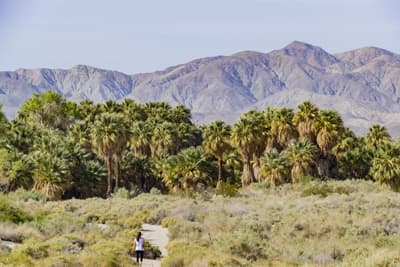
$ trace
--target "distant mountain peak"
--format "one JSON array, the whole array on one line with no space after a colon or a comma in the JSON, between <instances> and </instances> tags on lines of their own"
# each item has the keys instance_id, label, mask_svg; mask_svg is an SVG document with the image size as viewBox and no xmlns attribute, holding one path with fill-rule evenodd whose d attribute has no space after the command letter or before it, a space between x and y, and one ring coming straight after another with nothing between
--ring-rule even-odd
<instances>
[{"instance_id":1,"label":"distant mountain peak","mask_svg":"<svg viewBox=\"0 0 400 267\"><path fill-rule=\"evenodd\" d=\"M343 61L352 62L354 65L359 66L366 64L372 60L376 58L384 55L392 57L397 55L385 49L374 47L363 47L365 48L361 48L342 53L339 53L335 55L338 58Z\"/></svg>"},{"instance_id":2,"label":"distant mountain peak","mask_svg":"<svg viewBox=\"0 0 400 267\"><path fill-rule=\"evenodd\" d=\"M284 55L296 58L299 60L305 61L309 64L318 67L324 67L332 64L337 63L338 60L332 55L327 52L321 48L310 44L298 41L294 41L280 50L276 50L280 53L283 53Z\"/></svg>"}]
</instances>

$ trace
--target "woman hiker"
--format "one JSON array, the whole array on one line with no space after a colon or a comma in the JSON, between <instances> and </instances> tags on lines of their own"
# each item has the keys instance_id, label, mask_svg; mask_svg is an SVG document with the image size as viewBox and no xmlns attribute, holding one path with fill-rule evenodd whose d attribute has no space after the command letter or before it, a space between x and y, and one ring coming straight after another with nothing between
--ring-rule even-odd
<instances>
[{"instance_id":1,"label":"woman hiker","mask_svg":"<svg viewBox=\"0 0 400 267\"><path fill-rule=\"evenodd\" d=\"M144 238L141 237L141 232L139 232L135 240L135 243L136 259L139 264L139 258L141 263L142 261L143 263L144 246Z\"/></svg>"}]
</instances>

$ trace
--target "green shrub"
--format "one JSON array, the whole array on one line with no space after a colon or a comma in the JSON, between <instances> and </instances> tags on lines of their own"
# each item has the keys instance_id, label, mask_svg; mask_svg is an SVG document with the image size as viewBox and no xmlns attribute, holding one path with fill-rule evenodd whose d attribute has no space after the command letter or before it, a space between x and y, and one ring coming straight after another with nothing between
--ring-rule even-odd
<instances>
[{"instance_id":1,"label":"green shrub","mask_svg":"<svg viewBox=\"0 0 400 267\"><path fill-rule=\"evenodd\" d=\"M349 195L352 191L352 189L348 187L340 186L335 186L331 184L329 184L325 182L313 182L315 183L311 183L302 191L301 196L304 197L315 195L318 195L324 198L331 194L344 194Z\"/></svg>"},{"instance_id":2,"label":"green shrub","mask_svg":"<svg viewBox=\"0 0 400 267\"><path fill-rule=\"evenodd\" d=\"M125 188L120 188L117 192L113 194L113 197L118 198L128 199L130 198L130 194L128 190Z\"/></svg>"},{"instance_id":3,"label":"green shrub","mask_svg":"<svg viewBox=\"0 0 400 267\"><path fill-rule=\"evenodd\" d=\"M238 194L239 185L237 184L231 184L226 182L222 182L216 190L216 194L219 195L221 195L225 197L233 197Z\"/></svg>"},{"instance_id":4,"label":"green shrub","mask_svg":"<svg viewBox=\"0 0 400 267\"><path fill-rule=\"evenodd\" d=\"M7 197L2 194L0 194L0 222L2 221L6 221L14 223L22 223L26 221L32 220L31 216L27 213L21 209L14 206L7 198Z\"/></svg>"},{"instance_id":5,"label":"green shrub","mask_svg":"<svg viewBox=\"0 0 400 267\"><path fill-rule=\"evenodd\" d=\"M20 188L13 192L9 192L9 196L14 199L25 201L32 200L36 201L45 202L49 200L48 196L45 195L39 192L31 190L26 190L22 188Z\"/></svg>"}]
</instances>

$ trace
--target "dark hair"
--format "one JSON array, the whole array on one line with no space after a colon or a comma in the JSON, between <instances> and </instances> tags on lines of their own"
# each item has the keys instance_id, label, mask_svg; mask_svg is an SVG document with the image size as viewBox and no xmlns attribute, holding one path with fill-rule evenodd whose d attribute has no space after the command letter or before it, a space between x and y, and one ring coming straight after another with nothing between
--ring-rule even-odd
<instances>
[{"instance_id":1,"label":"dark hair","mask_svg":"<svg viewBox=\"0 0 400 267\"><path fill-rule=\"evenodd\" d=\"M138 232L136 239L138 242L139 240L139 239L141 236L141 232Z\"/></svg>"}]
</instances>

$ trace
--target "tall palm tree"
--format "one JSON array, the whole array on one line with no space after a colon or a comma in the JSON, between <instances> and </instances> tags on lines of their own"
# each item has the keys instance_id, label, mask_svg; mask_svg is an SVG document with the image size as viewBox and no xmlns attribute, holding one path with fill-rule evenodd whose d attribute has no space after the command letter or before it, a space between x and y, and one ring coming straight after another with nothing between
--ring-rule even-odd
<instances>
[{"instance_id":1,"label":"tall palm tree","mask_svg":"<svg viewBox=\"0 0 400 267\"><path fill-rule=\"evenodd\" d=\"M172 109L171 107L168 103L162 102L148 102L144 104L144 110L146 114L147 118L152 118L155 122L160 123L166 121L170 121L170 113Z\"/></svg>"},{"instance_id":2,"label":"tall palm tree","mask_svg":"<svg viewBox=\"0 0 400 267\"><path fill-rule=\"evenodd\" d=\"M133 100L134 99L125 98L123 102L121 103L122 109L124 113L130 122L140 121L144 121L148 118L147 117L142 105Z\"/></svg>"},{"instance_id":3,"label":"tall palm tree","mask_svg":"<svg viewBox=\"0 0 400 267\"><path fill-rule=\"evenodd\" d=\"M295 139L298 135L296 128L293 124L293 120L294 114L292 109L288 108L281 108L279 109L275 109L273 118L272 119L270 132L277 144L279 149L284 149L292 139Z\"/></svg>"},{"instance_id":4,"label":"tall palm tree","mask_svg":"<svg viewBox=\"0 0 400 267\"><path fill-rule=\"evenodd\" d=\"M274 149L265 153L261 160L261 173L263 177L267 180L274 186L279 185L285 182L289 176L290 172L290 163L286 157L283 153L279 153L276 149Z\"/></svg>"},{"instance_id":5,"label":"tall palm tree","mask_svg":"<svg viewBox=\"0 0 400 267\"><path fill-rule=\"evenodd\" d=\"M313 142L315 142L316 135L315 120L318 114L318 108L310 102L309 101L305 101L298 106L298 110L294 116L293 118L293 122L299 134L299 137L308 139Z\"/></svg>"},{"instance_id":6,"label":"tall palm tree","mask_svg":"<svg viewBox=\"0 0 400 267\"><path fill-rule=\"evenodd\" d=\"M75 122L75 123L71 125L68 134L68 136L70 140L79 144L84 148L88 150L91 150L91 144L90 131L88 123L82 120L80 120Z\"/></svg>"},{"instance_id":7,"label":"tall palm tree","mask_svg":"<svg viewBox=\"0 0 400 267\"><path fill-rule=\"evenodd\" d=\"M189 109L183 105L178 105L172 109L170 113L170 118L171 122L178 123L186 123L191 124L191 114L190 109Z\"/></svg>"},{"instance_id":8,"label":"tall palm tree","mask_svg":"<svg viewBox=\"0 0 400 267\"><path fill-rule=\"evenodd\" d=\"M343 124L342 120L340 116L336 111L326 110L320 110L316 119L315 124L317 132L317 143L321 151L323 156L327 156L331 151L331 150L336 143L341 134L343 130Z\"/></svg>"},{"instance_id":9,"label":"tall palm tree","mask_svg":"<svg viewBox=\"0 0 400 267\"><path fill-rule=\"evenodd\" d=\"M118 138L113 151L114 175L115 183L114 192L117 192L119 188L120 173L120 169L119 164L122 155L128 145L128 141L130 140L131 133L129 125L127 120L125 116L120 116L118 124L119 124Z\"/></svg>"},{"instance_id":10,"label":"tall palm tree","mask_svg":"<svg viewBox=\"0 0 400 267\"><path fill-rule=\"evenodd\" d=\"M369 128L367 135L366 133L365 142L367 146L367 147L375 151L376 150L381 146L391 141L391 138L386 128L386 127L376 124Z\"/></svg>"},{"instance_id":11,"label":"tall palm tree","mask_svg":"<svg viewBox=\"0 0 400 267\"><path fill-rule=\"evenodd\" d=\"M145 122L141 121L140 121L133 123L131 126L131 134L129 142L130 147L133 151L136 156L142 156L149 157L151 153L150 150L149 143L150 145L151 134L148 126Z\"/></svg>"},{"instance_id":12,"label":"tall palm tree","mask_svg":"<svg viewBox=\"0 0 400 267\"><path fill-rule=\"evenodd\" d=\"M93 122L96 116L100 111L100 107L99 105L95 105L93 101L89 100L84 100L80 102L78 108L78 113L81 120L89 122Z\"/></svg>"},{"instance_id":13,"label":"tall palm tree","mask_svg":"<svg viewBox=\"0 0 400 267\"><path fill-rule=\"evenodd\" d=\"M171 123L166 121L158 124L157 123L153 129L152 135L150 141L150 147L152 156L163 154L169 154L173 148L173 146L175 142L175 137L176 137L174 125Z\"/></svg>"},{"instance_id":14,"label":"tall palm tree","mask_svg":"<svg viewBox=\"0 0 400 267\"><path fill-rule=\"evenodd\" d=\"M217 158L218 164L218 180L217 187L219 187L222 181L223 159L223 154L230 146L229 142L230 138L230 126L226 124L222 121L217 120L210 124L205 127L203 131L203 145L206 151L212 154Z\"/></svg>"},{"instance_id":15,"label":"tall palm tree","mask_svg":"<svg viewBox=\"0 0 400 267\"><path fill-rule=\"evenodd\" d=\"M256 181L255 173L254 172L254 168L251 161L254 157L256 149L257 151L265 150L266 141L264 119L262 113L254 111L249 111L241 116L238 121L238 122L233 125L231 139L231 143L236 147L243 158L243 171L241 179L242 182L242 186L248 185L252 182Z\"/></svg>"},{"instance_id":16,"label":"tall palm tree","mask_svg":"<svg viewBox=\"0 0 400 267\"><path fill-rule=\"evenodd\" d=\"M230 180L231 183L235 183L236 181L236 170L239 170L243 168L243 163L240 155L237 150L238 149L232 148L234 149L229 150L224 153L223 157L225 160L225 164L226 168L230 169L232 176Z\"/></svg>"},{"instance_id":17,"label":"tall palm tree","mask_svg":"<svg viewBox=\"0 0 400 267\"><path fill-rule=\"evenodd\" d=\"M343 132L341 136L338 140L336 144L332 149L332 153L337 157L346 152L353 149L358 148L363 144L363 142L362 138L357 138L353 131L346 127Z\"/></svg>"},{"instance_id":18,"label":"tall palm tree","mask_svg":"<svg viewBox=\"0 0 400 267\"><path fill-rule=\"evenodd\" d=\"M293 183L298 182L300 177L303 175L310 175L312 172L312 167L315 163L315 160L317 152L317 147L307 139L301 139L294 141L292 141L284 152L284 154L290 162L292 166L291 173L292 181Z\"/></svg>"},{"instance_id":19,"label":"tall palm tree","mask_svg":"<svg viewBox=\"0 0 400 267\"><path fill-rule=\"evenodd\" d=\"M91 130L91 137L93 145L106 162L107 170L107 195L109 196L112 191L112 159L114 154L116 153L120 146L121 138L125 139L126 128L124 127L125 123L125 119L122 114L114 113L102 113L97 116L95 121ZM114 178L118 179L118 175Z\"/></svg>"}]
</instances>

